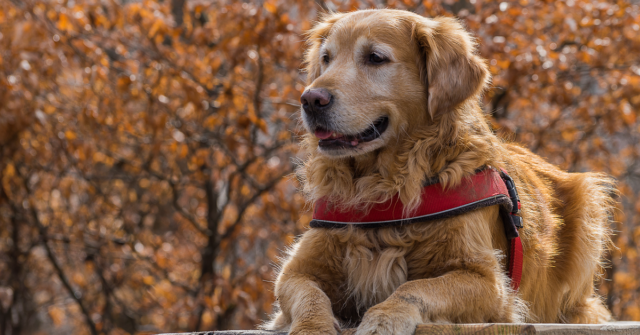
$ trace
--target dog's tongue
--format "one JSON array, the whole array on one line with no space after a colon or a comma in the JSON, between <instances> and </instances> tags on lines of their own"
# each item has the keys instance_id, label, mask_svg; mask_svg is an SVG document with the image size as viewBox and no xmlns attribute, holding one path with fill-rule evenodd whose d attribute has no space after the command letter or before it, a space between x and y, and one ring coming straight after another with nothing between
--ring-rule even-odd
<instances>
[{"instance_id":1,"label":"dog's tongue","mask_svg":"<svg viewBox=\"0 0 640 335\"><path fill-rule=\"evenodd\" d=\"M320 129L315 131L315 136L322 140L329 138L331 136L332 132L327 130L320 130Z\"/></svg>"}]
</instances>

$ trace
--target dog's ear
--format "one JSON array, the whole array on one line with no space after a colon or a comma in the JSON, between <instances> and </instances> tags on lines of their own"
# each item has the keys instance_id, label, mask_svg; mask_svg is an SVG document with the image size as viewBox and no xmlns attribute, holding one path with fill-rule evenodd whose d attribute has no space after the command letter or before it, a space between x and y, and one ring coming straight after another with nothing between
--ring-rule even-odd
<instances>
[{"instance_id":1,"label":"dog's ear","mask_svg":"<svg viewBox=\"0 0 640 335\"><path fill-rule=\"evenodd\" d=\"M340 13L327 13L322 15L320 21L306 33L307 50L304 57L305 72L307 73L307 85L314 81L316 78L320 76L321 65L319 52L334 23L340 19L346 14Z\"/></svg>"},{"instance_id":2,"label":"dog's ear","mask_svg":"<svg viewBox=\"0 0 640 335\"><path fill-rule=\"evenodd\" d=\"M440 17L433 19L423 18L414 23L413 35L418 42L422 55L420 66L422 79L425 83L428 90L428 111L432 118L455 108L466 100L480 93L490 81L490 75L485 61L475 54L475 41L456 19L444 17Z\"/></svg>"}]
</instances>

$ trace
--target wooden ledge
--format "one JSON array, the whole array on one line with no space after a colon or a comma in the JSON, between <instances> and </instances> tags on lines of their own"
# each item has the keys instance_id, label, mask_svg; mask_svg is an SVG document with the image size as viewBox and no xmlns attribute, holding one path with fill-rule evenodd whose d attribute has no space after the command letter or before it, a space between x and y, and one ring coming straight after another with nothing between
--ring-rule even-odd
<instances>
[{"instance_id":1,"label":"wooden ledge","mask_svg":"<svg viewBox=\"0 0 640 335\"><path fill-rule=\"evenodd\" d=\"M605 324L493 324L427 324L419 325L416 330L415 335L441 334L460 334L486 335L533 334L558 335L580 334L589 335L640 335L640 322L614 322ZM241 331L223 331L207 332L164 334L165 335L287 335L286 332L250 330L245 330ZM349 335L353 334L354 330L348 329L343 332L344 335Z\"/></svg>"}]
</instances>

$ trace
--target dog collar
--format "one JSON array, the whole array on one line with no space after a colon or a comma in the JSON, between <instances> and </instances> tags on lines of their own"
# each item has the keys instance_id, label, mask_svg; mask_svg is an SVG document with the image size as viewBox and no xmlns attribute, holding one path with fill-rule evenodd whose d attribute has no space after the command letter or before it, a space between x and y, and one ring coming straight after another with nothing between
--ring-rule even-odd
<instances>
[{"instance_id":1,"label":"dog collar","mask_svg":"<svg viewBox=\"0 0 640 335\"><path fill-rule=\"evenodd\" d=\"M365 228L373 228L401 226L419 222L425 222L447 218L463 214L477 209L496 205L500 205L500 213L510 248L509 253L508 274L511 279L512 288L517 291L519 287L522 273L523 257L523 250L518 231L522 226L522 218L518 215L520 208L520 201L513 180L504 169L498 170L491 167L486 167L477 170L475 174L463 179L458 186L446 189L439 183L437 177L426 182L421 195L421 205L409 215L404 214L404 207L397 194L386 202L375 204L367 212L356 209L344 209L329 202L325 197L316 201L312 220L310 224L310 228L338 228L350 225Z\"/></svg>"}]
</instances>

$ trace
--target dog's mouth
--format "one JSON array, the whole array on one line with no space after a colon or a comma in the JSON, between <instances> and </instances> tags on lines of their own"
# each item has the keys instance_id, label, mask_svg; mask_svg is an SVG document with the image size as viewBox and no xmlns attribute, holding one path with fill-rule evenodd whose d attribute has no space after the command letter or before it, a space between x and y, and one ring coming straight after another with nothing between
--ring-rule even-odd
<instances>
[{"instance_id":1,"label":"dog's mouth","mask_svg":"<svg viewBox=\"0 0 640 335\"><path fill-rule=\"evenodd\" d=\"M333 131L321 128L317 128L314 133L317 138L319 138L319 146L326 149L341 148L355 148L361 143L369 142L378 138L385 132L389 124L389 119L387 116L383 116L375 121L371 126L362 132L354 135L349 135L337 133Z\"/></svg>"}]
</instances>

